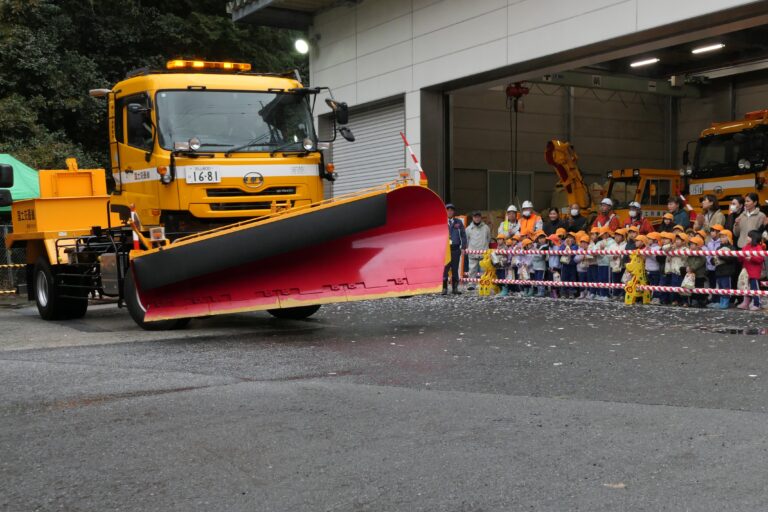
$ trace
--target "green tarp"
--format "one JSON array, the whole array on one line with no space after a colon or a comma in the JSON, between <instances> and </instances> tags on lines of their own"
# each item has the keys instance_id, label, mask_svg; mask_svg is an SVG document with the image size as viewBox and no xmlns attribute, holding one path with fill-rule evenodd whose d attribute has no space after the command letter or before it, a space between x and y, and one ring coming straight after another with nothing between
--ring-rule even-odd
<instances>
[{"instance_id":1,"label":"green tarp","mask_svg":"<svg viewBox=\"0 0 768 512\"><path fill-rule=\"evenodd\" d=\"M38 172L19 161L10 155L0 153L0 164L9 164L13 166L14 176L14 186L10 189L14 201L39 197L39 187ZM0 213L10 213L10 207L0 208Z\"/></svg>"}]
</instances>

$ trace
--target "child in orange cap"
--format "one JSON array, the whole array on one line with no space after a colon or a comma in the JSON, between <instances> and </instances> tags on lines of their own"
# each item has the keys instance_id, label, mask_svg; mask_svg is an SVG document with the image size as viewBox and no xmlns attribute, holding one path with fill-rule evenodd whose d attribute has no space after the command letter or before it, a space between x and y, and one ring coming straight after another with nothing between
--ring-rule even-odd
<instances>
[{"instance_id":1,"label":"child in orange cap","mask_svg":"<svg viewBox=\"0 0 768 512\"><path fill-rule=\"evenodd\" d=\"M703 288L707 286L707 281L706 258L703 256L686 256L686 272L695 274L695 288ZM706 306L707 300L707 296L702 294L693 294L689 299L689 305L698 308L702 308ZM692 250L702 250L704 243L704 239L697 235L689 239L688 247Z\"/></svg>"},{"instance_id":2,"label":"child in orange cap","mask_svg":"<svg viewBox=\"0 0 768 512\"><path fill-rule=\"evenodd\" d=\"M610 256L611 278L611 283L620 283L622 277L624 266L624 255ZM626 238L629 230L622 228L615 230L614 237L614 245L610 248L617 250L624 250L626 246ZM611 291L611 297L614 299L619 299L623 300L624 296L623 290L615 289Z\"/></svg>"},{"instance_id":3,"label":"child in orange cap","mask_svg":"<svg viewBox=\"0 0 768 512\"><path fill-rule=\"evenodd\" d=\"M678 255L667 256L666 267L666 271L669 277L669 281L668 286L677 287L681 285L687 269L687 257ZM687 249L688 236L679 230L674 233L675 238L672 244L671 251L678 251ZM673 293L670 298L670 302L679 305L687 304L687 301L681 294Z\"/></svg>"},{"instance_id":4,"label":"child in orange cap","mask_svg":"<svg viewBox=\"0 0 768 512\"><path fill-rule=\"evenodd\" d=\"M518 279L525 281L531 280L532 264L533 255L529 255L518 255L517 270ZM523 250L529 250L533 248L533 243L529 237L526 237L521 240L520 247ZM529 297L533 295L534 291L533 286L522 286L521 289L524 296Z\"/></svg>"},{"instance_id":5,"label":"child in orange cap","mask_svg":"<svg viewBox=\"0 0 768 512\"><path fill-rule=\"evenodd\" d=\"M659 232L672 232L674 227L674 215L670 213L665 213L662 218L662 221L659 227Z\"/></svg>"},{"instance_id":6,"label":"child in orange cap","mask_svg":"<svg viewBox=\"0 0 768 512\"><path fill-rule=\"evenodd\" d=\"M575 282L578 280L577 263L574 256L564 255L560 257L562 281L569 282ZM560 250L570 250L574 251L579 248L576 243L574 234L568 232L563 243L560 247ZM579 291L577 288L570 287L562 289L562 296L566 298L577 298Z\"/></svg>"},{"instance_id":7,"label":"child in orange cap","mask_svg":"<svg viewBox=\"0 0 768 512\"><path fill-rule=\"evenodd\" d=\"M545 279L551 281L561 281L561 274L562 276L560 257L559 255L548 255L548 271L546 274ZM562 242L558 232L548 237L549 245L549 250L559 250ZM557 298L559 294L557 287L548 287L548 290L552 298ZM564 235L565 229L561 228L557 228L559 233L560 229Z\"/></svg>"},{"instance_id":8,"label":"child in orange cap","mask_svg":"<svg viewBox=\"0 0 768 512\"><path fill-rule=\"evenodd\" d=\"M589 283L589 260L586 258L593 258L590 255L581 254L573 256L573 261L575 261L578 278L579 283ZM587 234L578 237L578 245L580 250L589 250L590 238ZM590 289L586 288L580 288L581 291L577 298L582 299L587 299L590 295Z\"/></svg>"},{"instance_id":9,"label":"child in orange cap","mask_svg":"<svg viewBox=\"0 0 768 512\"><path fill-rule=\"evenodd\" d=\"M611 265L610 267L611 256L605 255L597 255L598 282L609 284L611 281ZM611 250L615 244L613 237L613 233L608 225L600 228L600 239L596 246L597 250ZM610 294L608 288L598 288L597 299L602 301L609 300Z\"/></svg>"},{"instance_id":10,"label":"child in orange cap","mask_svg":"<svg viewBox=\"0 0 768 512\"><path fill-rule=\"evenodd\" d=\"M659 261L659 257L651 255L644 256L646 274L649 285L656 286L660 284L661 276L660 268L663 268ZM650 250L661 250L660 241L662 238L661 233L657 232L651 232L646 235L648 240L647 247ZM651 303L658 305L661 301L661 292L653 292L653 297Z\"/></svg>"},{"instance_id":11,"label":"child in orange cap","mask_svg":"<svg viewBox=\"0 0 768 512\"><path fill-rule=\"evenodd\" d=\"M534 272L534 280L541 281L545 279L547 268L547 255L537 254L532 256L532 268ZM536 240L533 248L537 250L545 251L549 249L549 246L546 234L542 231L535 232ZM545 286L538 286L536 297L545 297Z\"/></svg>"},{"instance_id":12,"label":"child in orange cap","mask_svg":"<svg viewBox=\"0 0 768 512\"><path fill-rule=\"evenodd\" d=\"M588 268L588 273L587 278L590 283L598 283L598 271L597 256L593 255L587 255L585 258ZM592 227L589 233L589 237L590 241L588 246L588 250L592 251L597 249L597 245L599 241L600 228L596 227ZM588 293L586 299L594 299L598 297L598 288L587 288Z\"/></svg>"},{"instance_id":13,"label":"child in orange cap","mask_svg":"<svg viewBox=\"0 0 768 512\"><path fill-rule=\"evenodd\" d=\"M673 286L673 276L671 264L671 256L664 256L663 261L662 272L659 285L663 286ZM670 231L661 232L661 250L666 253L674 249L674 245L676 237L675 234ZM668 292L662 292L660 298L660 303L663 305L668 305L672 303L673 295Z\"/></svg>"}]
</instances>

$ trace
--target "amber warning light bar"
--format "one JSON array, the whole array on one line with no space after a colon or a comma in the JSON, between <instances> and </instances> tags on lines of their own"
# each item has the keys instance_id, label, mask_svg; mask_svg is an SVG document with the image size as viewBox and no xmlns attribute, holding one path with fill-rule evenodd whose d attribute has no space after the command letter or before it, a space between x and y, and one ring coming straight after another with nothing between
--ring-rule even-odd
<instances>
[{"instance_id":1,"label":"amber warning light bar","mask_svg":"<svg viewBox=\"0 0 768 512\"><path fill-rule=\"evenodd\" d=\"M166 65L167 69L171 70L176 69L199 69L197 70L213 69L229 71L251 71L251 64L247 63L221 62L214 62L195 60L169 60Z\"/></svg>"}]
</instances>

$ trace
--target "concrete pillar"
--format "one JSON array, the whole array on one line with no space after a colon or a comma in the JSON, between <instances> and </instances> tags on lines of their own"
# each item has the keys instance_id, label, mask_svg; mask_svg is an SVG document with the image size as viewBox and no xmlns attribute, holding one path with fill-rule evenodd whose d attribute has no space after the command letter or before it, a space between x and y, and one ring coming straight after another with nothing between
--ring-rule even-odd
<instances>
[{"instance_id":1,"label":"concrete pillar","mask_svg":"<svg viewBox=\"0 0 768 512\"><path fill-rule=\"evenodd\" d=\"M447 200L450 200L450 148L448 120L449 112L448 98L442 91L435 91L421 90L420 95L420 162L428 178L430 188Z\"/></svg>"}]
</instances>

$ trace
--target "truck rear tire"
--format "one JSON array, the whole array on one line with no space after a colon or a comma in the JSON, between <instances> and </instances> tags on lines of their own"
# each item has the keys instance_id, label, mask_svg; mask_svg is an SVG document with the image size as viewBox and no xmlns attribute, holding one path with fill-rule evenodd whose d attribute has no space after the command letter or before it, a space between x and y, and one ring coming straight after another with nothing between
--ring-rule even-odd
<instances>
[{"instance_id":1,"label":"truck rear tire","mask_svg":"<svg viewBox=\"0 0 768 512\"><path fill-rule=\"evenodd\" d=\"M185 318L169 320L164 320L152 322L144 322L146 311L140 301L136 288L133 275L130 269L127 269L124 284L124 297L125 303L130 315L137 325L139 325L142 329L152 331L181 329L190 323L190 318Z\"/></svg>"},{"instance_id":2,"label":"truck rear tire","mask_svg":"<svg viewBox=\"0 0 768 512\"><path fill-rule=\"evenodd\" d=\"M33 294L40 317L46 320L61 320L81 318L85 315L88 305L87 294L82 299L62 297L62 290L55 284L54 272L46 258L40 257L34 267L32 277Z\"/></svg>"},{"instance_id":3,"label":"truck rear tire","mask_svg":"<svg viewBox=\"0 0 768 512\"><path fill-rule=\"evenodd\" d=\"M280 319L301 320L310 317L320 309L320 305L313 305L311 306L306 306L287 308L270 309L266 311L276 318Z\"/></svg>"}]
</instances>

